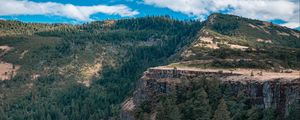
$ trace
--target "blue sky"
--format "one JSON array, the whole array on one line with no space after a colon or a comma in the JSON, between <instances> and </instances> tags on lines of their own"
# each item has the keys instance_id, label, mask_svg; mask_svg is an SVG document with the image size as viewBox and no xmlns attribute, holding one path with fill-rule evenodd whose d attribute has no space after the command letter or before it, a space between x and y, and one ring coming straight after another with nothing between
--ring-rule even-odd
<instances>
[{"instance_id":1,"label":"blue sky","mask_svg":"<svg viewBox=\"0 0 300 120\"><path fill-rule=\"evenodd\" d=\"M13 20L18 20L26 22L58 23L68 23L75 24L89 22L99 20L129 18L158 15L168 15L176 19L184 20L195 19L204 20L212 13L216 12L228 14L232 14L254 19L268 21L292 28L300 28L300 20L299 0L0 0L0 19Z\"/></svg>"}]
</instances>

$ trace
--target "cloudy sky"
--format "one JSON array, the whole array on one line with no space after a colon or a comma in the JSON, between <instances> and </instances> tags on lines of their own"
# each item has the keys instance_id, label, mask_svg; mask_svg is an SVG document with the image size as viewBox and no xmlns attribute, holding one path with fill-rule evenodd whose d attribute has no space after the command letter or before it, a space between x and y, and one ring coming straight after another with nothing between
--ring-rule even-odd
<instances>
[{"instance_id":1,"label":"cloudy sky","mask_svg":"<svg viewBox=\"0 0 300 120\"><path fill-rule=\"evenodd\" d=\"M204 20L212 13L216 12L228 14L232 14L250 18L274 22L275 23L292 28L296 28L300 29L300 4L299 0L0 0L0 19L18 20L28 22L64 23L72 23L72 24L88 22L97 20L114 19L127 18L158 15L168 15L174 18L182 20L195 19Z\"/></svg>"}]
</instances>

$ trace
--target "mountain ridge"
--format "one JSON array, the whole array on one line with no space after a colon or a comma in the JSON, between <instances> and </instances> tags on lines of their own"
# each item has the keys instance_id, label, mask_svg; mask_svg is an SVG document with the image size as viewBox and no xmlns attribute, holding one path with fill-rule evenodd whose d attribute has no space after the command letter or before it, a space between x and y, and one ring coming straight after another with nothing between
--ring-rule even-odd
<instances>
[{"instance_id":1,"label":"mountain ridge","mask_svg":"<svg viewBox=\"0 0 300 120\"><path fill-rule=\"evenodd\" d=\"M194 41L187 45L176 55L171 57L175 63L172 63L166 66L160 66L148 69L140 79L137 87L132 96L124 101L120 115L121 120L150 119L197 119L204 116L197 116L194 110L204 109L202 107L208 104L196 107L197 101L191 102L189 101L197 99L197 90L201 90L209 97L201 99L209 100L209 105L214 106L210 101L216 99L215 96L222 94L218 99L225 100L225 104L229 105L229 109L222 110L228 112L230 118L235 119L251 119L254 115L248 115L248 111L255 112L256 119L266 119L269 117L276 119L284 119L297 118L292 112L291 108L299 112L299 98L298 94L300 91L299 87L300 75L299 66L292 67L298 70L291 70L286 66L281 63L271 63L268 61L277 61L273 59L269 60L262 60L258 58L249 58L257 56L257 52L263 52L258 49L267 49L269 45L274 47L273 49L277 47L289 50L299 50L298 45L294 49L289 49L289 45L276 44L279 46L274 45L272 40L264 40L256 37L255 45L251 45L251 38L245 37L241 39L238 34L231 34L235 32L222 33L222 31L216 31L213 24L215 17L217 20L219 14L212 14L209 18L196 36ZM208 51L221 52L226 50L238 52L244 56L229 55L217 56L216 55L206 56L204 52ZM239 102L251 108L243 107L239 108L239 113L234 113L232 102ZM201 111L201 114L207 114L207 119L212 119L211 112ZM246 19L236 16L230 16L224 19ZM193 50L197 48L203 50L197 53ZM299 56L295 60L295 64L299 64ZM240 95L246 96L246 99L239 99ZM299 37L295 35L295 41L299 42ZM286 30L290 30L279 26L274 27ZM248 24L250 28L255 28L253 24ZM271 113L276 115L271 115L265 111L274 111ZM271 23L262 23L272 27ZM266 53L267 58L273 55ZM233 29L240 29L234 25ZM214 89L220 92L221 93L215 93ZM285 54L291 54L288 50ZM267 33L265 30L259 32ZM269 66L265 66L262 64L269 64ZM245 41L241 44L239 41ZM240 102L245 100L249 102ZM256 54L251 55L254 51ZM199 83L200 86L194 85ZM221 18L225 16L221 15ZM217 110L212 107L213 110ZM211 86L212 88L206 87ZM231 41L233 39L236 41ZM222 51L217 51L219 49Z\"/></svg>"},{"instance_id":2,"label":"mountain ridge","mask_svg":"<svg viewBox=\"0 0 300 120\"><path fill-rule=\"evenodd\" d=\"M208 25L204 22L196 21L180 21L165 17L149 17L111 21L99 21L81 25L55 24L31 24L19 22L0 22L0 44L1 48L0 53L5 53L0 57L1 65L9 65L8 69L4 69L3 75L11 79L0 80L1 92L1 107L0 116L4 119L45 119L49 116L52 119L113 119L118 118L121 103L133 92L138 80L147 68L152 67L171 64L177 62L182 66L196 66L203 67L198 61L207 60L213 60L205 67L226 68L245 67L277 70L292 69L299 69L300 50L299 49L299 40L293 36L293 30L281 28L274 27L261 27L265 24L252 25L244 24L244 18L240 18L240 26L231 25L236 21L225 22L236 17L220 14L214 22L218 23L220 17L220 23L218 26ZM261 34L268 34L263 30L267 30L274 36L268 35L265 38L260 35L255 36L253 33L244 32L246 28ZM286 32L290 35L279 35L277 31ZM274 37L277 39L271 39L272 43L267 40ZM185 56L189 54L196 54L193 56ZM243 31L244 35L236 31ZM250 47L257 50L248 49ZM262 39L257 41L258 37ZM226 43L221 41L230 41ZM21 113L30 113L28 115ZM6 48L10 48L8 52Z\"/></svg>"}]
</instances>

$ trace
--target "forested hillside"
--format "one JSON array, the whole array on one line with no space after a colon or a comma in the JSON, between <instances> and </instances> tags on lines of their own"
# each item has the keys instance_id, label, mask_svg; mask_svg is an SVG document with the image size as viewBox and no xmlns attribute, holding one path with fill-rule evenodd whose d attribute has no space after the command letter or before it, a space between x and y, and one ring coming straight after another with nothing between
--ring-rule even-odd
<instances>
[{"instance_id":1,"label":"forested hillside","mask_svg":"<svg viewBox=\"0 0 300 120\"><path fill-rule=\"evenodd\" d=\"M231 15L214 14L209 16L208 20L203 22L203 26L196 36L192 43L188 44L173 56L173 61L168 65L149 68L139 82L140 83L131 97L124 102L120 116L123 119L129 120L134 119L144 120L149 118L159 120L260 120L295 120L299 119L300 105L299 97L300 89L300 47L300 32L298 31L272 24L272 23L249 19Z\"/></svg>"},{"instance_id":2,"label":"forested hillside","mask_svg":"<svg viewBox=\"0 0 300 120\"><path fill-rule=\"evenodd\" d=\"M206 21L183 21L171 19L167 16L100 21L88 23L82 25L25 23L17 21L6 21L0 20L0 70L1 74L0 85L0 120L11 119L15 120L70 119L74 120L117 119L119 114L122 102L132 94L138 80L146 69L150 67L164 65L177 61L214 60L209 66L220 67L231 67L232 64L229 59L235 59L252 60L248 62L238 62L234 67L273 68L288 68L299 69L300 54L299 31L293 30L268 23L229 15L214 14ZM191 94L197 94L196 98L206 96L202 89L196 88ZM168 107L169 102L173 102L171 98L166 98L164 104ZM205 45L200 42L206 40ZM209 101L202 101L199 105ZM186 118L193 117L186 114ZM212 107L217 108L217 103ZM186 64L194 66L196 64Z\"/></svg>"},{"instance_id":3,"label":"forested hillside","mask_svg":"<svg viewBox=\"0 0 300 120\"><path fill-rule=\"evenodd\" d=\"M201 60L212 60L212 62L206 65L206 67L229 68L235 67L248 68L257 68L278 70L279 69L300 69L300 33L299 31L272 24L272 23L255 20L244 18L238 16L218 14L212 14L204 23L205 25L198 34L196 40L178 54L178 61L190 61L190 63L183 65L203 67L192 61Z\"/></svg>"},{"instance_id":4,"label":"forested hillside","mask_svg":"<svg viewBox=\"0 0 300 120\"><path fill-rule=\"evenodd\" d=\"M1 56L1 63L20 67L17 71L6 80L1 81L1 109L0 113L1 119L80 119L105 119L116 118L120 109L120 104L132 92L137 80L146 68L167 63L167 58L175 53L183 46L191 42L193 37L201 27L202 23L198 22L186 22L174 20L167 17L144 17L146 18L128 19L113 21L99 21L81 25L51 24L44 24L24 23L16 21L0 21L1 34L0 35L0 45L11 48ZM13 71L6 70L9 73Z\"/></svg>"}]
</instances>

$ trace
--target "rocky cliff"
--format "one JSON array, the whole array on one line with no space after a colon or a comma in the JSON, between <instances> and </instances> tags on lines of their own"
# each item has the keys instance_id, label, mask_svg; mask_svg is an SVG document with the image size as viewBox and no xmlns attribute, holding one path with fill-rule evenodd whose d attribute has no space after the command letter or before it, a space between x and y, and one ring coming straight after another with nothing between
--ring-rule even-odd
<instances>
[{"instance_id":1,"label":"rocky cliff","mask_svg":"<svg viewBox=\"0 0 300 120\"><path fill-rule=\"evenodd\" d=\"M172 92L172 90L176 90L175 86L179 84L184 80L188 81L188 80L196 78L207 77L214 78L221 81L221 84L225 86L231 96L237 96L239 92L243 92L245 95L250 97L247 104L259 106L263 108L268 108L273 107L279 113L282 118L288 114L288 110L292 105L296 104L300 104L300 77L290 78L283 78L285 77L268 79L263 80L250 76L233 72L225 72L220 70L216 71L200 70L175 69L155 68L150 68L145 72L143 77L140 80L136 90L133 95L133 97L124 102L120 116L124 120L131 120L135 119L134 114L134 110L145 101L153 99L155 95L162 93L166 93L167 94ZM155 118L155 114L153 118Z\"/></svg>"}]
</instances>

